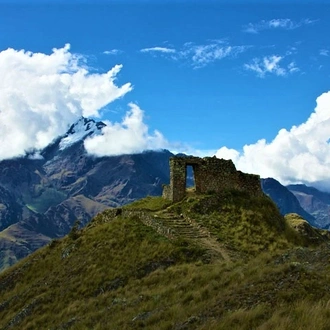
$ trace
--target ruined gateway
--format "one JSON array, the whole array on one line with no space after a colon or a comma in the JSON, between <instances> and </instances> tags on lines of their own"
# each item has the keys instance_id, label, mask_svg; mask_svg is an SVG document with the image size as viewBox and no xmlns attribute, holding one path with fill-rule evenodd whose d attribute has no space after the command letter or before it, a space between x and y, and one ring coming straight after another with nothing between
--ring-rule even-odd
<instances>
[{"instance_id":1,"label":"ruined gateway","mask_svg":"<svg viewBox=\"0 0 330 330\"><path fill-rule=\"evenodd\" d=\"M218 193L226 189L234 189L247 192L251 195L258 196L263 194L261 187L260 178L258 175L248 174L236 170L235 164L230 160L219 159L215 157L208 157L202 158L190 156L185 157L174 157L170 158L170 185L163 185L163 197L172 201L175 202L182 200L186 194L186 180L187 166L192 166L194 174L195 187L196 193Z\"/></svg>"}]
</instances>

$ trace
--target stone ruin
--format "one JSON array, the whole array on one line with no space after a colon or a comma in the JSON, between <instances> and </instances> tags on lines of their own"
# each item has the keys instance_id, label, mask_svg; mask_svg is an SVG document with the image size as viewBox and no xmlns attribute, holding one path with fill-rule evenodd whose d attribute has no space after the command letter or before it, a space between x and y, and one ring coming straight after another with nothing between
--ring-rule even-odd
<instances>
[{"instance_id":1,"label":"stone ruin","mask_svg":"<svg viewBox=\"0 0 330 330\"><path fill-rule=\"evenodd\" d=\"M209 193L218 193L226 189L234 189L247 192L253 196L259 196L263 194L261 187L260 178L258 175L248 174L236 170L235 166L231 160L219 159L215 157L208 157L202 158L190 156L185 157L174 157L170 158L170 185L163 185L163 198L176 202L182 200L186 194L186 186L187 166L192 166L194 174L195 187L196 193L206 194Z\"/></svg>"}]
</instances>

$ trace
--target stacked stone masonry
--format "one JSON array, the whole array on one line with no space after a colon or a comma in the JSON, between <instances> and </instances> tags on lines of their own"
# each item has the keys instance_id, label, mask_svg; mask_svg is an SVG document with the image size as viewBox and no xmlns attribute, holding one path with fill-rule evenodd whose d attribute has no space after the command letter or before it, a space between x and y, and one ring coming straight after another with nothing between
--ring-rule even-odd
<instances>
[{"instance_id":1,"label":"stacked stone masonry","mask_svg":"<svg viewBox=\"0 0 330 330\"><path fill-rule=\"evenodd\" d=\"M163 187L163 197L172 201L175 202L182 200L186 194L186 186L187 166L192 166L194 174L195 186L196 193L206 194L209 193L218 193L224 190L232 189L249 192L252 196L258 196L263 194L261 187L260 178L258 175L247 174L236 170L235 166L231 160L218 159L215 156L202 158L196 157L174 157L170 158L170 184Z\"/></svg>"}]
</instances>

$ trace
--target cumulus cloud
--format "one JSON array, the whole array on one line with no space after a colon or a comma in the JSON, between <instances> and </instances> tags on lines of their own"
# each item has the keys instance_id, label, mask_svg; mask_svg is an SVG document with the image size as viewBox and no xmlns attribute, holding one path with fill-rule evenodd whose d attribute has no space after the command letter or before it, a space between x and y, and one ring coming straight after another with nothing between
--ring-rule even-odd
<instances>
[{"instance_id":1,"label":"cumulus cloud","mask_svg":"<svg viewBox=\"0 0 330 330\"><path fill-rule=\"evenodd\" d=\"M256 23L250 23L247 25L243 27L243 31L249 33L254 33L254 34L258 33L263 30L272 29L279 29L292 30L300 27L304 25L308 25L313 23L317 21L316 20L306 19L304 19L298 22L292 20L287 18L279 18L281 19L263 20Z\"/></svg>"},{"instance_id":2,"label":"cumulus cloud","mask_svg":"<svg viewBox=\"0 0 330 330\"><path fill-rule=\"evenodd\" d=\"M117 65L107 72L103 73L90 73L83 56L70 53L70 45L66 44L63 48L53 49L51 54L35 53L23 50L8 49L0 52L0 111L1 115L0 132L0 159L10 158L22 155L28 150L42 148L49 144L54 138L66 131L69 125L81 116L99 116L99 111L108 104L124 95L132 89L131 83L127 83L118 87L115 82L116 76L121 69L122 65Z\"/></svg>"},{"instance_id":3,"label":"cumulus cloud","mask_svg":"<svg viewBox=\"0 0 330 330\"><path fill-rule=\"evenodd\" d=\"M152 53L153 55L157 55L157 53L161 53L161 55L173 60L179 61L180 60L188 62L192 67L196 68L200 68L204 67L209 64L227 57L234 57L243 52L247 50L251 46L241 45L229 45L228 42L221 40L215 40L204 44L197 44L190 42L185 43L180 49L168 48L160 47L146 48L139 51L146 53Z\"/></svg>"},{"instance_id":4,"label":"cumulus cloud","mask_svg":"<svg viewBox=\"0 0 330 330\"><path fill-rule=\"evenodd\" d=\"M148 127L144 122L143 119L144 112L135 104L131 103L129 105L130 109L126 114L121 123L112 123L108 121L104 121L107 126L102 129L102 135L98 135L85 140L85 148L87 152L96 156L111 156L123 154L128 154L139 153L143 151L152 149L154 150L168 148L168 143L159 131L155 131L150 135Z\"/></svg>"},{"instance_id":5,"label":"cumulus cloud","mask_svg":"<svg viewBox=\"0 0 330 330\"><path fill-rule=\"evenodd\" d=\"M268 74L274 74L278 76L284 76L290 73L294 73L300 70L292 60L287 66L281 66L280 63L284 58L283 56L272 55L270 56L266 56L262 58L254 58L252 62L243 66L247 70L255 72L258 76L263 78Z\"/></svg>"},{"instance_id":6,"label":"cumulus cloud","mask_svg":"<svg viewBox=\"0 0 330 330\"><path fill-rule=\"evenodd\" d=\"M220 148L215 155L220 158L232 159L239 169L247 172L259 174L263 177L273 177L279 180L284 184L300 182L313 185L320 188L330 190L329 167L330 169L330 146L329 142L330 136L330 91L318 97L316 101L317 104L315 109L306 122L298 126L293 126L290 130L282 129L280 130L274 140L268 143L265 139L261 139L254 144L244 146L242 151L239 151L225 147Z\"/></svg>"}]
</instances>

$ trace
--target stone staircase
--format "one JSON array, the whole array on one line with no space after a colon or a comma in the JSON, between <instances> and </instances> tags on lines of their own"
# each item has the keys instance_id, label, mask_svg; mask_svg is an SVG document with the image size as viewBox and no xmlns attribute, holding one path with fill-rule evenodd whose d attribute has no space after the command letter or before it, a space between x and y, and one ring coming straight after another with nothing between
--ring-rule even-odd
<instances>
[{"instance_id":1,"label":"stone staircase","mask_svg":"<svg viewBox=\"0 0 330 330\"><path fill-rule=\"evenodd\" d=\"M206 249L206 251L212 258L225 260L230 262L230 258L229 256L223 247L210 233L206 228L204 228L192 219L169 212L167 210L163 210L154 214L154 216L157 220L162 222L163 226L168 228L171 232L173 239L180 237L185 239L189 239L194 240L197 244Z\"/></svg>"},{"instance_id":2,"label":"stone staircase","mask_svg":"<svg viewBox=\"0 0 330 330\"><path fill-rule=\"evenodd\" d=\"M173 236L176 237L180 237L190 239L194 239L208 237L209 235L207 232L203 231L195 225L194 225L186 219L181 217L171 217L163 218L159 217L158 219L162 221L163 225L167 227L172 229Z\"/></svg>"},{"instance_id":3,"label":"stone staircase","mask_svg":"<svg viewBox=\"0 0 330 330\"><path fill-rule=\"evenodd\" d=\"M231 261L226 249L208 230L193 219L182 214L180 216L169 209L153 212L141 210L134 210L117 208L107 210L106 214L103 218L106 222L111 220L118 216L129 218L135 216L139 218L142 223L153 228L158 233L170 239L175 239L180 238L193 240L195 244L205 249L207 254L210 256L210 259Z\"/></svg>"}]
</instances>

